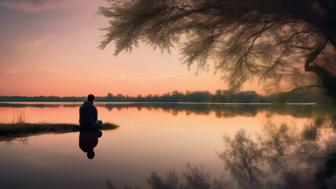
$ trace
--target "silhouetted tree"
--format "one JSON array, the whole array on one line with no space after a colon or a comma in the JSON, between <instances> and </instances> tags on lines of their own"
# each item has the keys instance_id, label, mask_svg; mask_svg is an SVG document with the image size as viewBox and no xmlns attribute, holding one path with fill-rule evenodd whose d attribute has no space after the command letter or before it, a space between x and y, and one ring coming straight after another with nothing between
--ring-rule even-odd
<instances>
[{"instance_id":1,"label":"silhouetted tree","mask_svg":"<svg viewBox=\"0 0 336 189\"><path fill-rule=\"evenodd\" d=\"M228 79L231 89L238 89L249 79L257 79L271 89L290 89L304 87L324 86L332 96L336 97L336 78L333 74L336 66L335 62L336 32L336 0L199 0L127 0L123 1L109 0L109 6L101 7L99 12L109 19L109 27L105 28L106 32L106 38L101 44L101 49L113 41L116 47L115 51L116 55L123 51L129 51L141 41L154 47L169 51L175 44L181 44L181 53L185 56L185 61L189 66L195 63L201 68L206 68L213 63L216 69L223 73L223 78Z\"/></svg>"}]
</instances>

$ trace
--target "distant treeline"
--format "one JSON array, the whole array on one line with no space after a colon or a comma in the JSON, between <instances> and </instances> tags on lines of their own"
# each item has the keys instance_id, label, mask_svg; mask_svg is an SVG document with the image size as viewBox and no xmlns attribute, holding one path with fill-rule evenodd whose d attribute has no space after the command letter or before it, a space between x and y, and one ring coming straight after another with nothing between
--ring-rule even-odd
<instances>
[{"instance_id":1,"label":"distant treeline","mask_svg":"<svg viewBox=\"0 0 336 189\"><path fill-rule=\"evenodd\" d=\"M95 101L102 102L209 102L232 103L269 103L280 102L278 103L287 102L328 102L332 100L327 97L320 94L322 93L293 92L285 93L276 94L278 95L266 96L260 95L253 91L237 92L228 91L224 90L217 90L214 94L207 91L198 91L182 93L177 91L175 91L161 95L133 96L124 95L120 94L114 95L109 93L105 96L97 96ZM66 97L52 96L36 96L32 97L24 96L0 96L0 101L5 102L5 101L18 102L80 102L86 100L85 96L80 97L70 96Z\"/></svg>"}]
</instances>

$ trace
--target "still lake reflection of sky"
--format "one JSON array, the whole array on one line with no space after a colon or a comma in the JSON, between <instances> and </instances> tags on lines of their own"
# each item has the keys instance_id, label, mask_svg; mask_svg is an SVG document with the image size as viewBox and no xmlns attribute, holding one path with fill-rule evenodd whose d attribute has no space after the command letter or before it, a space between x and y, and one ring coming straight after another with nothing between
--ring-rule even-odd
<instances>
[{"instance_id":1,"label":"still lake reflection of sky","mask_svg":"<svg viewBox=\"0 0 336 189\"><path fill-rule=\"evenodd\" d=\"M94 159L89 160L79 147L79 133L55 134L47 134L32 136L23 139L19 138L11 141L0 141L0 188L108 188L106 182L112 182L118 189L127 184L133 186L146 186L146 179L152 171L162 174L173 169L180 173L187 163L202 167L211 176L217 177L229 174L224 170L223 160L219 159L219 154L224 148L223 136L234 137L239 130L243 129L253 137L255 133L262 133L265 124L271 121L276 124L286 123L300 130L312 121L311 113L307 116L301 115L297 117L292 113L280 112L273 112L267 109L260 108L248 110L244 113L239 113L243 108L228 112L222 109L230 109L230 106L217 107L215 111L199 106L197 110L187 107L161 108L157 106L153 108L134 106L112 108L104 105L98 105L99 119L119 125L118 129L110 131L103 131L103 135L94 150L96 155ZM58 106L8 105L1 104L0 109L0 122L10 123L18 117L24 117L25 122L72 123L78 123L78 105Z\"/></svg>"}]
</instances>

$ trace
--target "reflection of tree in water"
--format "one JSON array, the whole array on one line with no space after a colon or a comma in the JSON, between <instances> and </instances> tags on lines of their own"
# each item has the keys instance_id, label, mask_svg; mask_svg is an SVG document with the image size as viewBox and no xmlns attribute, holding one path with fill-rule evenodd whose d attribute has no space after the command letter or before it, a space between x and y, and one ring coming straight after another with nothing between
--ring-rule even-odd
<instances>
[{"instance_id":1,"label":"reflection of tree in water","mask_svg":"<svg viewBox=\"0 0 336 189\"><path fill-rule=\"evenodd\" d=\"M334 105L300 105L296 106L284 105L247 105L239 104L241 105L233 104L190 104L168 103L131 103L127 104L111 104L97 105L98 107L102 107L107 108L110 112L114 109L120 110L124 109L135 108L140 111L144 109L150 111L154 110L157 111L161 110L165 112L169 113L175 116L179 114L192 115L208 115L214 113L216 117L220 118L224 118L238 116L256 116L258 113L263 112L275 113L283 115L289 115L297 117L311 117L315 114L323 114L330 111L334 109Z\"/></svg>"},{"instance_id":2,"label":"reflection of tree in water","mask_svg":"<svg viewBox=\"0 0 336 189\"><path fill-rule=\"evenodd\" d=\"M212 178L207 174L205 172L203 168L196 167L188 164L181 175L178 174L174 171L169 171L163 176L161 176L155 172L152 172L147 180L147 185L148 183L149 188L156 189L222 189L227 188L231 185L223 179L216 179ZM108 179L106 183L108 188L109 189L114 189L116 188ZM129 186L125 186L124 189L135 189L140 187L135 187L133 188Z\"/></svg>"},{"instance_id":3,"label":"reflection of tree in water","mask_svg":"<svg viewBox=\"0 0 336 189\"><path fill-rule=\"evenodd\" d=\"M253 186L260 187L260 179L263 175L263 171L261 169L260 164L262 161L262 151L259 150L260 146L256 143L246 136L245 131L242 130L238 132L233 140L227 137L225 139L226 144L226 148L220 155L224 162L226 170L230 171L232 177L239 179L239 185L243 188L251 188L248 186Z\"/></svg>"},{"instance_id":4,"label":"reflection of tree in water","mask_svg":"<svg viewBox=\"0 0 336 189\"><path fill-rule=\"evenodd\" d=\"M147 180L148 188L157 189L219 189L223 188L242 189L248 188L252 189L256 188L265 189L272 188L276 189L301 188L316 189L333 188L336 183L336 135L334 121L330 119L333 115L329 115L325 118L318 117L310 123L301 127L293 125L282 124L278 125L270 122L264 126L262 133L258 134L252 136L244 130L240 130L232 137L224 136L225 145L223 150L219 153L219 157L223 160L226 177L217 179L211 177L201 168L195 167L188 165L183 174L179 175L172 171L163 176L153 172Z\"/></svg>"},{"instance_id":5,"label":"reflection of tree in water","mask_svg":"<svg viewBox=\"0 0 336 189\"><path fill-rule=\"evenodd\" d=\"M330 112L335 109L335 104L302 105L271 104L228 104L216 103L212 104L184 103L135 103L124 103L96 104L97 107L101 108L105 108L109 111L115 110L121 111L135 108L140 111L144 110L153 111L163 111L175 115L183 114L188 115L208 115L213 113L216 117L220 118L224 118L238 116L256 116L258 113L263 112L274 113L284 115L289 115L297 117L312 117L318 114L323 115ZM25 108L25 107L44 108L61 108L59 107L70 108L79 107L79 104L68 104L64 105L56 104L12 104L0 104L0 107ZM334 115L333 120L336 120L336 115Z\"/></svg>"},{"instance_id":6,"label":"reflection of tree in water","mask_svg":"<svg viewBox=\"0 0 336 189\"><path fill-rule=\"evenodd\" d=\"M335 166L330 162L334 162L334 156L336 149L336 133L334 132L333 125L326 121L323 125L306 125L300 130L296 127L284 124L280 125L276 125L271 123L266 124L263 133L254 140L243 131L239 131L233 139L225 138L226 145L224 150L220 155L224 162L225 166L230 173L234 182L241 188L328 188L328 182L335 182L335 178L332 178L336 171L330 168Z\"/></svg>"}]
</instances>

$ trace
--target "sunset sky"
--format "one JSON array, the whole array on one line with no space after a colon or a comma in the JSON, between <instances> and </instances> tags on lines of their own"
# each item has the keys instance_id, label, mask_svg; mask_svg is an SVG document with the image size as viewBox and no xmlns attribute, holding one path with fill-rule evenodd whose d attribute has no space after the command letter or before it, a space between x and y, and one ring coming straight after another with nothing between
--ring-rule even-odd
<instances>
[{"instance_id":1,"label":"sunset sky","mask_svg":"<svg viewBox=\"0 0 336 189\"><path fill-rule=\"evenodd\" d=\"M113 44L103 51L98 48L99 42L103 40L104 31L98 30L108 25L104 17L96 15L98 7L106 4L105 0L92 0L88 1L78 0L0 0L0 78L1 82L0 95L25 95L29 96L42 95L53 95L66 96L70 95L81 96L91 93L102 96L110 92L114 94L121 93L126 95L149 94L160 94L176 90L182 91L191 90L208 90L213 92L217 89L227 89L224 81L220 79L220 75L214 75L213 69L206 73L196 74L196 67L192 67L189 71L186 65L182 64L181 58L175 49L170 55L144 46L134 49L131 54L122 53L118 57L113 56Z\"/></svg>"}]
</instances>

